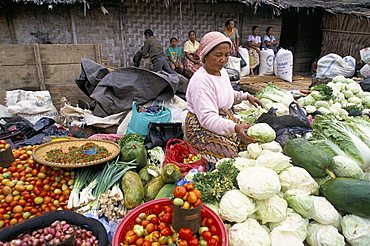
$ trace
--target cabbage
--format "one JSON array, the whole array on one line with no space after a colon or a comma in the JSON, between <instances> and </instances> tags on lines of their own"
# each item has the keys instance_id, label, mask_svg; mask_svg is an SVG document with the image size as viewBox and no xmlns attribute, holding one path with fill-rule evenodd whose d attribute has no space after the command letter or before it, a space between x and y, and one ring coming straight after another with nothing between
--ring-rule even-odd
<instances>
[{"instance_id":1,"label":"cabbage","mask_svg":"<svg viewBox=\"0 0 370 246\"><path fill-rule=\"evenodd\" d=\"M247 146L248 153L251 159L257 159L257 157L261 154L262 150L262 149L259 145L258 143L252 143Z\"/></svg>"},{"instance_id":2,"label":"cabbage","mask_svg":"<svg viewBox=\"0 0 370 246\"><path fill-rule=\"evenodd\" d=\"M330 114L330 110L329 109L324 107L320 107L319 109L318 107L318 111L324 115Z\"/></svg>"},{"instance_id":3,"label":"cabbage","mask_svg":"<svg viewBox=\"0 0 370 246\"><path fill-rule=\"evenodd\" d=\"M362 170L358 164L350 158L345 156L335 156L334 158L333 156L334 163L332 166L332 171L339 177L345 177L357 179L361 179L364 175L363 171Z\"/></svg>"},{"instance_id":4,"label":"cabbage","mask_svg":"<svg viewBox=\"0 0 370 246\"><path fill-rule=\"evenodd\" d=\"M338 212L334 207L325 197L313 196L312 195L314 206L314 211L312 215L312 219L322 224L327 224L325 225L332 224L338 224L338 222L341 218L339 213Z\"/></svg>"},{"instance_id":5,"label":"cabbage","mask_svg":"<svg viewBox=\"0 0 370 246\"><path fill-rule=\"evenodd\" d=\"M344 238L333 225L322 225L318 223L314 222L311 222L308 227L308 235L306 240L309 245L312 246L345 246L345 243Z\"/></svg>"},{"instance_id":6,"label":"cabbage","mask_svg":"<svg viewBox=\"0 0 370 246\"><path fill-rule=\"evenodd\" d=\"M262 144L260 144L260 146L262 149L263 150L268 150L274 152L281 152L282 154L283 150L281 146L278 142L274 141L271 142Z\"/></svg>"},{"instance_id":7,"label":"cabbage","mask_svg":"<svg viewBox=\"0 0 370 246\"><path fill-rule=\"evenodd\" d=\"M318 194L319 185L316 182L305 169L298 167L293 166L288 168L280 173L279 176L280 181L282 189L284 192L290 189L296 189L305 191L310 194Z\"/></svg>"},{"instance_id":8,"label":"cabbage","mask_svg":"<svg viewBox=\"0 0 370 246\"><path fill-rule=\"evenodd\" d=\"M305 102L305 98L303 97L302 97L298 99L297 102L301 107L305 107L306 106Z\"/></svg>"},{"instance_id":9,"label":"cabbage","mask_svg":"<svg viewBox=\"0 0 370 246\"><path fill-rule=\"evenodd\" d=\"M278 223L270 223L269 225L271 230L276 230L284 232L290 232L295 234L299 237L302 242L306 239L307 235L307 228L309 223L308 219L304 219L298 214L294 212L294 210L288 208L287 212L287 216L286 219Z\"/></svg>"},{"instance_id":10,"label":"cabbage","mask_svg":"<svg viewBox=\"0 0 370 246\"><path fill-rule=\"evenodd\" d=\"M290 190L286 192L284 197L288 204L296 213L300 214L303 218L310 219L312 218L314 211L314 201L312 197L307 192L299 190Z\"/></svg>"},{"instance_id":11,"label":"cabbage","mask_svg":"<svg viewBox=\"0 0 370 246\"><path fill-rule=\"evenodd\" d=\"M257 200L256 203L256 214L258 219L262 221L262 224L265 224L269 222L280 222L286 219L287 209L287 202L282 198L276 195L274 195L274 196L268 199L264 200Z\"/></svg>"},{"instance_id":12,"label":"cabbage","mask_svg":"<svg viewBox=\"0 0 370 246\"><path fill-rule=\"evenodd\" d=\"M294 101L294 97L293 96L290 92L283 89L281 89L271 84L268 84L266 87L256 94L257 98L265 98L269 99L274 102L279 103L281 103L288 107Z\"/></svg>"},{"instance_id":13,"label":"cabbage","mask_svg":"<svg viewBox=\"0 0 370 246\"><path fill-rule=\"evenodd\" d=\"M246 196L239 190L232 190L225 193L221 199L219 207L219 213L222 219L226 220L230 222L242 222L246 219L248 215L254 213L255 207L253 200Z\"/></svg>"},{"instance_id":14,"label":"cabbage","mask_svg":"<svg viewBox=\"0 0 370 246\"><path fill-rule=\"evenodd\" d=\"M370 172L365 172L363 178L362 179L370 181Z\"/></svg>"},{"instance_id":15,"label":"cabbage","mask_svg":"<svg viewBox=\"0 0 370 246\"><path fill-rule=\"evenodd\" d=\"M271 246L269 235L261 226L256 220L252 219L248 219L244 222L239 224L235 224L230 228L228 232L229 238L229 246Z\"/></svg>"},{"instance_id":16,"label":"cabbage","mask_svg":"<svg viewBox=\"0 0 370 246\"><path fill-rule=\"evenodd\" d=\"M329 109L329 107L330 107L328 102L326 101L316 101L315 105L313 105L317 108L319 108L323 107Z\"/></svg>"},{"instance_id":17,"label":"cabbage","mask_svg":"<svg viewBox=\"0 0 370 246\"><path fill-rule=\"evenodd\" d=\"M255 166L255 160L239 157L238 157L234 159L235 161L234 166L240 171L252 166Z\"/></svg>"},{"instance_id":18,"label":"cabbage","mask_svg":"<svg viewBox=\"0 0 370 246\"><path fill-rule=\"evenodd\" d=\"M277 152L270 152L269 150L270 153L260 155L257 159L255 164L257 165L255 166L263 166L271 169L278 173L283 170L290 166L290 160L291 158L281 153Z\"/></svg>"},{"instance_id":19,"label":"cabbage","mask_svg":"<svg viewBox=\"0 0 370 246\"><path fill-rule=\"evenodd\" d=\"M335 77L332 79L333 84L334 83L341 82L346 80L346 79L343 75L339 75Z\"/></svg>"},{"instance_id":20,"label":"cabbage","mask_svg":"<svg viewBox=\"0 0 370 246\"><path fill-rule=\"evenodd\" d=\"M289 108L283 104L281 103L274 103L270 105L272 106L271 107L275 108L276 110L276 115L278 116L289 115Z\"/></svg>"},{"instance_id":21,"label":"cabbage","mask_svg":"<svg viewBox=\"0 0 370 246\"><path fill-rule=\"evenodd\" d=\"M342 222L341 220L342 230L343 234L348 242L353 246L369 246L370 244L370 219L350 214L343 217Z\"/></svg>"},{"instance_id":22,"label":"cabbage","mask_svg":"<svg viewBox=\"0 0 370 246\"><path fill-rule=\"evenodd\" d=\"M275 131L267 124L265 123L257 123L259 124L252 125L247 131L247 135L255 140L255 141L263 143L268 143L274 140L276 137Z\"/></svg>"},{"instance_id":23,"label":"cabbage","mask_svg":"<svg viewBox=\"0 0 370 246\"><path fill-rule=\"evenodd\" d=\"M360 98L354 96L349 98L348 97L348 102L351 103L357 104L361 104L362 102Z\"/></svg>"},{"instance_id":24,"label":"cabbage","mask_svg":"<svg viewBox=\"0 0 370 246\"><path fill-rule=\"evenodd\" d=\"M237 177L237 182L240 189L244 194L258 200L262 200L270 198L279 192L281 188L279 180L277 173L270 169L265 167L257 166L253 166L255 167L250 167L240 172Z\"/></svg>"},{"instance_id":25,"label":"cabbage","mask_svg":"<svg viewBox=\"0 0 370 246\"><path fill-rule=\"evenodd\" d=\"M260 98L261 102L262 102L265 109L270 109L272 105L273 101L269 100L271 99L264 98Z\"/></svg>"},{"instance_id":26,"label":"cabbage","mask_svg":"<svg viewBox=\"0 0 370 246\"><path fill-rule=\"evenodd\" d=\"M249 155L248 151L242 151L238 153L238 156L243 157L241 158L251 159L250 155Z\"/></svg>"},{"instance_id":27,"label":"cabbage","mask_svg":"<svg viewBox=\"0 0 370 246\"><path fill-rule=\"evenodd\" d=\"M353 97L353 92L350 90L348 90L343 93L346 99Z\"/></svg>"},{"instance_id":28,"label":"cabbage","mask_svg":"<svg viewBox=\"0 0 370 246\"><path fill-rule=\"evenodd\" d=\"M317 101L322 100L322 96L319 91L315 91L315 90L311 92L310 95Z\"/></svg>"},{"instance_id":29,"label":"cabbage","mask_svg":"<svg viewBox=\"0 0 370 246\"><path fill-rule=\"evenodd\" d=\"M305 105L314 105L316 101L311 95L309 95L305 97Z\"/></svg>"},{"instance_id":30,"label":"cabbage","mask_svg":"<svg viewBox=\"0 0 370 246\"><path fill-rule=\"evenodd\" d=\"M359 93L361 90L362 92L362 90L361 86L357 83L356 82L352 82L346 85L346 89L352 91L353 93L354 94Z\"/></svg>"},{"instance_id":31,"label":"cabbage","mask_svg":"<svg viewBox=\"0 0 370 246\"><path fill-rule=\"evenodd\" d=\"M305 107L307 113L310 114L315 113L313 112L317 111L317 108L315 106L311 106L309 105Z\"/></svg>"},{"instance_id":32,"label":"cabbage","mask_svg":"<svg viewBox=\"0 0 370 246\"><path fill-rule=\"evenodd\" d=\"M297 234L291 231L283 231L275 229L270 233L270 236L271 246L304 246L303 242Z\"/></svg>"}]
</instances>

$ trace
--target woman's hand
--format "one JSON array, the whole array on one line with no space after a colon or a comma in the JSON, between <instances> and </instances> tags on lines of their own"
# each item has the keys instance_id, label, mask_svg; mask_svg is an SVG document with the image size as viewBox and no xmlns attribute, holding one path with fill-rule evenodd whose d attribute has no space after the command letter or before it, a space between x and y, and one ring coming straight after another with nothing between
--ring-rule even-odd
<instances>
[{"instance_id":1,"label":"woman's hand","mask_svg":"<svg viewBox=\"0 0 370 246\"><path fill-rule=\"evenodd\" d=\"M243 122L244 123L236 124L235 128L235 132L241 137L241 139L245 144L254 143L255 141L254 139L248 136L247 135L246 133L248 129L251 125L248 124Z\"/></svg>"},{"instance_id":2,"label":"woman's hand","mask_svg":"<svg viewBox=\"0 0 370 246\"><path fill-rule=\"evenodd\" d=\"M263 105L262 101L261 101L257 98L251 95L249 95L248 94L247 99L252 105L256 107L260 106L263 107Z\"/></svg>"}]
</instances>

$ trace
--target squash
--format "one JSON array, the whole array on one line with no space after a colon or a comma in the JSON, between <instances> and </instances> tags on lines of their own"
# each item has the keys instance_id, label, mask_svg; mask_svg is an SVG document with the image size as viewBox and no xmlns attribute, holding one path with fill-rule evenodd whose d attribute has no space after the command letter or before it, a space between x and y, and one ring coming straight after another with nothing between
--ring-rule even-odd
<instances>
[{"instance_id":1,"label":"squash","mask_svg":"<svg viewBox=\"0 0 370 246\"><path fill-rule=\"evenodd\" d=\"M320 188L320 192L336 209L357 215L366 217L370 218L370 181L347 178L336 178L326 181Z\"/></svg>"},{"instance_id":2,"label":"squash","mask_svg":"<svg viewBox=\"0 0 370 246\"><path fill-rule=\"evenodd\" d=\"M138 206L142 203L145 194L144 187L141 180L139 176L136 172L130 171L128 171L123 175L121 183L122 189L124 193L124 203L126 208L128 209L132 209Z\"/></svg>"},{"instance_id":3,"label":"squash","mask_svg":"<svg viewBox=\"0 0 370 246\"><path fill-rule=\"evenodd\" d=\"M320 148L312 144L308 140L301 138L296 138L287 142L284 147L284 154L292 158L293 165L301 167L307 170L310 174L312 176L316 178L322 178L327 176L327 170L333 163L333 158L326 152Z\"/></svg>"},{"instance_id":4,"label":"squash","mask_svg":"<svg viewBox=\"0 0 370 246\"><path fill-rule=\"evenodd\" d=\"M146 166L148 161L147 154L144 144L137 141L130 141L121 148L121 159L126 162L133 161L134 159L138 166L139 169L145 166L145 164Z\"/></svg>"},{"instance_id":5,"label":"squash","mask_svg":"<svg viewBox=\"0 0 370 246\"><path fill-rule=\"evenodd\" d=\"M164 182L167 183L175 183L181 179L181 172L180 168L176 165L175 164L167 163L162 169L161 175Z\"/></svg>"},{"instance_id":6,"label":"squash","mask_svg":"<svg viewBox=\"0 0 370 246\"><path fill-rule=\"evenodd\" d=\"M170 198L172 196L173 192L173 191L177 185L173 184L165 184L160 190L156 197L155 198L155 199L164 198L168 198L166 197Z\"/></svg>"},{"instance_id":7,"label":"squash","mask_svg":"<svg viewBox=\"0 0 370 246\"><path fill-rule=\"evenodd\" d=\"M144 188L145 192L145 201L147 201L154 200L157 195L161 189L165 184L161 176L159 176L154 178L147 183Z\"/></svg>"}]
</instances>

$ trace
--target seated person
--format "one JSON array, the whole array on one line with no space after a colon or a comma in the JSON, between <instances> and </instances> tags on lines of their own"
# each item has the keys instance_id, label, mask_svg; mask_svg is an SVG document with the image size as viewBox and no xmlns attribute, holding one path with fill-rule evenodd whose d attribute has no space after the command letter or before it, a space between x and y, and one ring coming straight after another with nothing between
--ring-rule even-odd
<instances>
[{"instance_id":1,"label":"seated person","mask_svg":"<svg viewBox=\"0 0 370 246\"><path fill-rule=\"evenodd\" d=\"M170 46L167 48L166 53L171 69L181 74L183 73L184 66L183 65L181 61L182 55L182 49L179 47L177 47L177 42L178 42L177 38L173 37L170 40Z\"/></svg>"},{"instance_id":2,"label":"seated person","mask_svg":"<svg viewBox=\"0 0 370 246\"><path fill-rule=\"evenodd\" d=\"M226 70L224 67L228 60L232 43L230 39L220 32L208 32L202 39L198 50L201 58L202 66L194 74L189 83L186 94L187 107L189 111L186 118L185 131L187 141L200 151L209 162L216 162L221 159L227 157L233 158L238 156L239 151L245 150L246 144L253 141L245 134L250 125L241 121L235 117L232 111L232 106L239 103L243 100L247 100L254 106L262 105L261 101L247 93L233 90Z\"/></svg>"},{"instance_id":3,"label":"seated person","mask_svg":"<svg viewBox=\"0 0 370 246\"><path fill-rule=\"evenodd\" d=\"M184 47L184 51L185 55L184 64L185 73L186 77L190 78L201 66L201 62L199 56L197 52L199 46L199 42L197 41L196 40L196 33L194 30L190 30L188 34L189 39L185 42Z\"/></svg>"},{"instance_id":4,"label":"seated person","mask_svg":"<svg viewBox=\"0 0 370 246\"><path fill-rule=\"evenodd\" d=\"M165 56L163 47L159 41L153 37L153 31L150 29L146 29L144 32L145 39L144 46L142 49L142 54L143 58L149 58L152 63L152 71L157 72L162 70L168 73L174 73L176 74L170 67Z\"/></svg>"},{"instance_id":5,"label":"seated person","mask_svg":"<svg viewBox=\"0 0 370 246\"><path fill-rule=\"evenodd\" d=\"M259 56L261 43L261 39L259 35L259 27L257 26L253 26L252 29L252 34L249 35L247 41L247 47L249 50L249 54L250 64L251 74L253 75L257 74L257 69L260 62Z\"/></svg>"},{"instance_id":6,"label":"seated person","mask_svg":"<svg viewBox=\"0 0 370 246\"><path fill-rule=\"evenodd\" d=\"M224 33L227 37L231 39L232 42L231 53L232 56L237 56L238 52L239 45L239 41L240 37L238 33L238 29L235 26L235 24L233 20L232 19L228 19L225 24L225 28L226 26Z\"/></svg>"},{"instance_id":7,"label":"seated person","mask_svg":"<svg viewBox=\"0 0 370 246\"><path fill-rule=\"evenodd\" d=\"M266 34L262 39L262 48L267 49L272 49L276 55L277 51L278 53L279 48L277 44L277 40L276 39L273 35L273 29L270 25L266 30Z\"/></svg>"}]
</instances>

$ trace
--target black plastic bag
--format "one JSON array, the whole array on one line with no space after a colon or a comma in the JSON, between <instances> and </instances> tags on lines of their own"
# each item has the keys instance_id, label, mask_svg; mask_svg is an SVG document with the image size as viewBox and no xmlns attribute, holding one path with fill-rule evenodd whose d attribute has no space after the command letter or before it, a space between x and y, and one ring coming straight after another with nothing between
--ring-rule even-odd
<instances>
[{"instance_id":1,"label":"black plastic bag","mask_svg":"<svg viewBox=\"0 0 370 246\"><path fill-rule=\"evenodd\" d=\"M148 149L151 149L157 146L161 146L164 150L166 146L166 144L171 138L182 139L184 134L183 135L182 125L180 122L176 123L166 122L167 123L157 122L150 122L148 128L149 126L149 131L144 140L145 147Z\"/></svg>"},{"instance_id":2,"label":"black plastic bag","mask_svg":"<svg viewBox=\"0 0 370 246\"><path fill-rule=\"evenodd\" d=\"M369 78L365 78L360 84L361 87L363 91L365 91L370 92L370 76Z\"/></svg>"},{"instance_id":3,"label":"black plastic bag","mask_svg":"<svg viewBox=\"0 0 370 246\"><path fill-rule=\"evenodd\" d=\"M0 118L0 121L4 121L6 122L3 126L6 130L13 131L17 130L18 131L22 132L27 138L30 138L36 135L36 131L32 128L34 127L33 124L24 118L22 117L17 116L15 117L6 117Z\"/></svg>"},{"instance_id":4,"label":"black plastic bag","mask_svg":"<svg viewBox=\"0 0 370 246\"><path fill-rule=\"evenodd\" d=\"M276 113L277 109L271 108L268 112L263 114L257 119L256 123L266 123L274 129L276 133L276 141L283 146L284 146L287 141L294 138L298 136L303 136L308 133L312 132L312 128L303 110L296 102L292 102L289 107L289 115L277 116Z\"/></svg>"}]
</instances>

